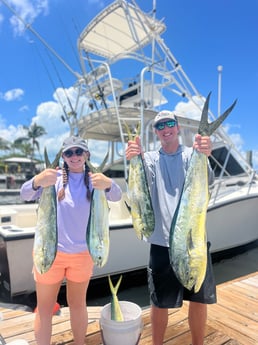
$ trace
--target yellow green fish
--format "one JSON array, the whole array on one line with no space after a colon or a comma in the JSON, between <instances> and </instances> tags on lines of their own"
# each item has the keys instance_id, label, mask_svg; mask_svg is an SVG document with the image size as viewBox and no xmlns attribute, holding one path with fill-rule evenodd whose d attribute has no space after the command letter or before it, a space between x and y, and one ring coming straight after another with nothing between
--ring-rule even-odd
<instances>
[{"instance_id":1,"label":"yellow green fish","mask_svg":"<svg viewBox=\"0 0 258 345\"><path fill-rule=\"evenodd\" d=\"M56 213L57 205L55 185L44 188L40 197L38 210L37 213L37 221L35 235L34 239L33 254L33 259L34 265L39 273L46 273L50 268L55 258L57 249L57 217ZM55 159L52 164L49 161L46 149L44 151L46 167L55 169L58 165L61 153L61 151L56 155Z\"/></svg>"},{"instance_id":2,"label":"yellow green fish","mask_svg":"<svg viewBox=\"0 0 258 345\"><path fill-rule=\"evenodd\" d=\"M137 236L140 240L149 238L154 230L155 222L154 215L150 193L143 161L141 154L131 158L129 167L128 186L128 194L130 202L130 207L129 207L132 218L133 226ZM128 132L129 140L134 140L133 136L127 128Z\"/></svg>"},{"instance_id":3,"label":"yellow green fish","mask_svg":"<svg viewBox=\"0 0 258 345\"><path fill-rule=\"evenodd\" d=\"M207 209L209 200L208 172L207 159L206 155L195 150L194 149L186 175L183 190L181 196L180 202L173 218L170 233L170 260L175 273L179 281L189 290L194 288L194 292L198 292L202 284L206 274L207 260L206 220ZM202 136L210 136L219 126L229 114L235 105L236 101L217 119L209 124L208 121L208 112L210 93L205 102L198 131Z\"/></svg>"},{"instance_id":4,"label":"yellow green fish","mask_svg":"<svg viewBox=\"0 0 258 345\"><path fill-rule=\"evenodd\" d=\"M110 242L109 235L109 207L104 190L94 189L91 196L90 215L87 227L86 238L88 248L95 265L99 267L103 267L106 263L108 259ZM107 160L108 155L106 155L105 159L99 168L95 168L88 160L86 161L89 167L93 173L100 172L103 168Z\"/></svg>"}]
</instances>

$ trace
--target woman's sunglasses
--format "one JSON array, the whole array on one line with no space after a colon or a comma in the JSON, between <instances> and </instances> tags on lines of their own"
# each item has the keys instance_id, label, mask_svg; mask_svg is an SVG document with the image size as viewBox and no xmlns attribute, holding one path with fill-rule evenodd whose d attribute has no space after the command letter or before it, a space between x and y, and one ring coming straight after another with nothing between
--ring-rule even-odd
<instances>
[{"instance_id":1,"label":"woman's sunglasses","mask_svg":"<svg viewBox=\"0 0 258 345\"><path fill-rule=\"evenodd\" d=\"M75 154L77 156L82 156L84 151L83 149L79 148L78 148L74 150L69 149L64 152L63 153L65 157L69 158L73 156Z\"/></svg>"},{"instance_id":2,"label":"woman's sunglasses","mask_svg":"<svg viewBox=\"0 0 258 345\"><path fill-rule=\"evenodd\" d=\"M170 128L175 127L177 124L178 123L174 120L168 120L170 121L158 122L154 127L158 130L163 130L165 127L166 126Z\"/></svg>"}]
</instances>

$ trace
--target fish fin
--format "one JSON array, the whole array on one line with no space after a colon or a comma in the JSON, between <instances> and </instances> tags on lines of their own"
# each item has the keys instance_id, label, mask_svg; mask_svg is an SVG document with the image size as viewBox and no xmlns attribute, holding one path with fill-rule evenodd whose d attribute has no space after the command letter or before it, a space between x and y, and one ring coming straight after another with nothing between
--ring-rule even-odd
<instances>
[{"instance_id":1,"label":"fish fin","mask_svg":"<svg viewBox=\"0 0 258 345\"><path fill-rule=\"evenodd\" d=\"M191 229L188 234L188 242L187 240L189 251L191 251L194 247L194 243L192 235L192 229Z\"/></svg>"},{"instance_id":2,"label":"fish fin","mask_svg":"<svg viewBox=\"0 0 258 345\"><path fill-rule=\"evenodd\" d=\"M108 279L110 288L112 295L117 295L117 292L121 283L122 278L122 274L120 277L116 285L114 286L110 277L110 275L108 275Z\"/></svg>"},{"instance_id":3,"label":"fish fin","mask_svg":"<svg viewBox=\"0 0 258 345\"><path fill-rule=\"evenodd\" d=\"M124 202L126 206L128 211L131 213L131 207L129 203L125 200Z\"/></svg>"},{"instance_id":4,"label":"fish fin","mask_svg":"<svg viewBox=\"0 0 258 345\"><path fill-rule=\"evenodd\" d=\"M209 103L211 92L210 92L207 97L204 104L203 108L200 122L198 132L200 134L203 136L207 135L210 136L217 129L230 113L233 109L236 104L237 100L235 100L231 106L221 115L214 121L210 123L208 123L208 117Z\"/></svg>"}]
</instances>

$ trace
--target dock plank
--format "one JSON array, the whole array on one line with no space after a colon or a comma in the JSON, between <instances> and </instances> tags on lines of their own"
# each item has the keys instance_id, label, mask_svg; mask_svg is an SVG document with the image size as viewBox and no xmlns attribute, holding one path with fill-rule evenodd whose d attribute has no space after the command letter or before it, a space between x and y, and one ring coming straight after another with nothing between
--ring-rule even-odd
<instances>
[{"instance_id":1,"label":"dock plank","mask_svg":"<svg viewBox=\"0 0 258 345\"><path fill-rule=\"evenodd\" d=\"M208 306L208 320L205 335L205 345L258 345L258 271L256 273L236 279L232 281L221 284L217 286L218 299L217 304ZM17 339L25 339L31 345L36 345L33 328L34 319L35 315L31 312L24 310L13 310L0 304L0 310L4 319L0 324L0 332L7 342ZM181 308L175 309L169 309L169 316L168 325L165 336L165 345L187 344L191 344L191 337L188 324L188 302L185 302ZM70 326L70 319L69 308L61 308L61 314L53 316L53 320L52 345L74 345L73 341L73 337ZM99 323L102 307L88 307L89 322L86 339L87 345L103 345ZM140 340L138 345L152 345L151 336L150 308L144 308L142 314L143 327Z\"/></svg>"}]
</instances>

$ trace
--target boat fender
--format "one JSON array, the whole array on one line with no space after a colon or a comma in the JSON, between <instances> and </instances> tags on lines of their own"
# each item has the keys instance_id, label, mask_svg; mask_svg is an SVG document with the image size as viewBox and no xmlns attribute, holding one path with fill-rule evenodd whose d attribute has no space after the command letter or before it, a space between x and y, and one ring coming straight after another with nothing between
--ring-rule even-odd
<instances>
[{"instance_id":1,"label":"boat fender","mask_svg":"<svg viewBox=\"0 0 258 345\"><path fill-rule=\"evenodd\" d=\"M59 303L56 302L53 308L53 315L60 315L61 310L59 309L61 308ZM37 313L37 306L34 310L34 313Z\"/></svg>"}]
</instances>

